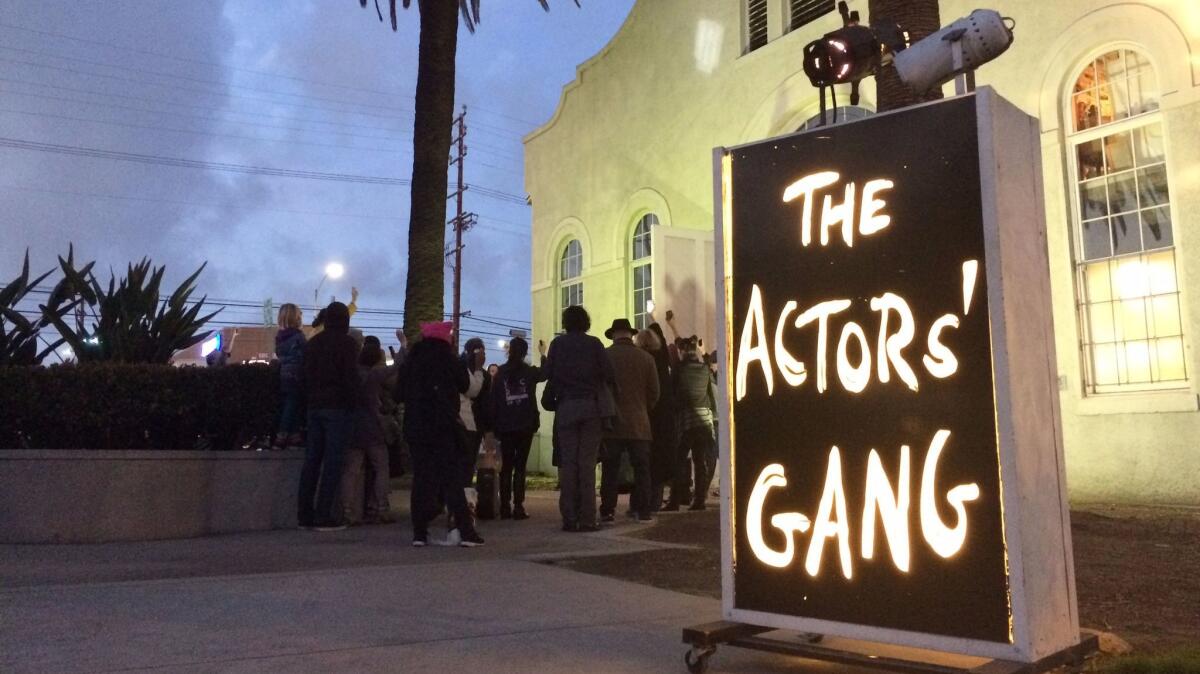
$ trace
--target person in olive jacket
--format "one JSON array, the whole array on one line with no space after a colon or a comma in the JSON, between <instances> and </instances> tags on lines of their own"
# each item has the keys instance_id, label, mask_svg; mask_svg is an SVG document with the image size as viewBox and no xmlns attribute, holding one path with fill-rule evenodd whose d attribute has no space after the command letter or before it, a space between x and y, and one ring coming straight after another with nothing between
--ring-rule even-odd
<instances>
[{"instance_id":1,"label":"person in olive jacket","mask_svg":"<svg viewBox=\"0 0 1200 674\"><path fill-rule=\"evenodd\" d=\"M526 363L525 358L528 353L528 341L516 336L509 344L507 362L500 367L491 385L492 420L500 445L502 460L500 475L500 519L526 520L528 516L523 506L526 488L526 466L533 437L540 425L540 414L535 393L537 384L546 380L541 368ZM541 342L540 347L544 355L545 345Z\"/></svg>"},{"instance_id":2,"label":"person in olive jacket","mask_svg":"<svg viewBox=\"0 0 1200 674\"><path fill-rule=\"evenodd\" d=\"M325 310L325 329L305 345L303 361L304 382L308 403L307 423L308 427L307 451L299 485L299 522L302 527L323 531L346 528L332 511L341 477L343 453L352 431L352 415L359 397L358 344L349 334L349 311L345 304L333 302Z\"/></svg>"},{"instance_id":3,"label":"person in olive jacket","mask_svg":"<svg viewBox=\"0 0 1200 674\"><path fill-rule=\"evenodd\" d=\"M610 429L605 432L602 464L600 513L602 522L613 522L617 502L619 474L622 453L628 453L634 476L634 488L630 495L630 510L640 521L647 522L653 519L649 454L653 438L650 414L660 395L658 372L654 359L649 353L634 344L633 338L637 331L627 319L616 319L604 335L614 342L606 351L615 375L617 416Z\"/></svg>"},{"instance_id":4,"label":"person in olive jacket","mask_svg":"<svg viewBox=\"0 0 1200 674\"><path fill-rule=\"evenodd\" d=\"M695 483L690 510L703 510L706 506L706 497L717 468L718 451L715 442L714 423L716 410L713 375L708 364L703 361L698 349L698 339L694 336L680 341L681 362L674 372L674 387L677 398L681 435L680 456L686 456L690 451ZM672 490L672 497L677 492L683 495L687 490L686 469L678 478L678 483Z\"/></svg>"}]
</instances>

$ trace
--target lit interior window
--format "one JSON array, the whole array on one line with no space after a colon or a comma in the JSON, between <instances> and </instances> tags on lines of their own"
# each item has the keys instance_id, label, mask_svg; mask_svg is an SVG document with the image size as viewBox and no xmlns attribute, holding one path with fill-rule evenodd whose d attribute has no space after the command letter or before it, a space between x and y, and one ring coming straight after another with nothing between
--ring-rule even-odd
<instances>
[{"instance_id":1,"label":"lit interior window","mask_svg":"<svg viewBox=\"0 0 1200 674\"><path fill-rule=\"evenodd\" d=\"M1179 387L1187 382L1169 186L1163 126L1158 110L1157 80L1148 59L1136 52L1122 49L1108 52L1083 67L1070 94L1074 132L1070 144L1076 184L1076 264L1081 332L1087 392L1094 393Z\"/></svg>"}]
</instances>

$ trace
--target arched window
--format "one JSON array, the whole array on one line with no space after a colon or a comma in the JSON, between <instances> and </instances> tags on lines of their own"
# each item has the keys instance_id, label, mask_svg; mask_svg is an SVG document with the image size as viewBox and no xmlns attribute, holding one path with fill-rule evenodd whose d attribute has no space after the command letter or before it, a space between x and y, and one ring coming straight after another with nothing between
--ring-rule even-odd
<instances>
[{"instance_id":1,"label":"arched window","mask_svg":"<svg viewBox=\"0 0 1200 674\"><path fill-rule=\"evenodd\" d=\"M578 240L572 239L566 244L560 259L559 279L560 297L560 311L570 306L583 304L583 284L581 279L583 264L582 246Z\"/></svg>"},{"instance_id":2,"label":"arched window","mask_svg":"<svg viewBox=\"0 0 1200 674\"><path fill-rule=\"evenodd\" d=\"M1114 49L1083 65L1069 94L1070 132L1068 146L1074 190L1073 230L1078 306L1086 392L1096 393L1181 387L1187 380L1164 136L1156 74L1150 62L1135 50Z\"/></svg>"},{"instance_id":3,"label":"arched window","mask_svg":"<svg viewBox=\"0 0 1200 674\"><path fill-rule=\"evenodd\" d=\"M632 307L635 327L640 330L648 326L648 304L653 298L652 247L652 228L659 224L658 216L650 212L641 218L634 230L632 238L631 268L632 276Z\"/></svg>"}]
</instances>

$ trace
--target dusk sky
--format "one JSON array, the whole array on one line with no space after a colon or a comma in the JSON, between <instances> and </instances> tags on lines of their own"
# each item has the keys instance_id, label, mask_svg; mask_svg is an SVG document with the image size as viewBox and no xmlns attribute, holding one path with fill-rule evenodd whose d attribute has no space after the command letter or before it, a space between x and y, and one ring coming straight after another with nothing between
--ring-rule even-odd
<instances>
[{"instance_id":1,"label":"dusk sky","mask_svg":"<svg viewBox=\"0 0 1200 674\"><path fill-rule=\"evenodd\" d=\"M137 0L0 0L0 241L0 279L14 278L27 246L36 272L49 270L73 241L77 258L97 261L97 269L123 271L127 262L147 256L166 265L170 288L207 260L199 292L223 300L311 303L326 262L344 262L348 275L322 289L322 300L348 298L351 284L361 288L361 308L403 309L409 191L406 186L277 176L213 169L211 163L408 180L411 176L411 144L418 36L418 10L401 11L396 33L355 0L204 0L196 3ZM482 21L475 35L460 30L457 98L469 111L467 182L505 193L524 196L521 137L552 116L562 87L574 78L575 66L598 52L620 27L634 0L551 1L552 12L544 13L535 0L484 0ZM514 325L528 325L530 307L529 208L509 200L468 193L467 210L479 213L480 225L468 235L464 266L464 309ZM229 308L221 321L261 323L260 308ZM507 333L508 328L466 320L463 331ZM364 316L357 323L370 326L399 325L400 317ZM198 168L164 165L164 159L205 163ZM114 158L139 154L139 161Z\"/></svg>"}]
</instances>

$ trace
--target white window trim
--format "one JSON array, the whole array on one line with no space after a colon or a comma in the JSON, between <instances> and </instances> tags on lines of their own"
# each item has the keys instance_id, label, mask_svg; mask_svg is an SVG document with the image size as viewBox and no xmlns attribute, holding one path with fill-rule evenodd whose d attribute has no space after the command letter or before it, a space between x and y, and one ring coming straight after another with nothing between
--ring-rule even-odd
<instances>
[{"instance_id":1,"label":"white window trim","mask_svg":"<svg viewBox=\"0 0 1200 674\"><path fill-rule=\"evenodd\" d=\"M628 314L636 326L637 307L635 295L636 291L636 269L649 265L653 271L656 250L653 244L653 228L662 226L660 217L653 211L646 211L636 217L632 228L625 241L626 249L629 253L629 262L627 275L628 283L628 290L626 294L628 305ZM636 237L639 226L647 216L654 216L655 224L651 225L647 232L650 243L650 254L642 258L634 259L633 254L633 243ZM651 300L654 296L654 287L653 276L651 276L650 284Z\"/></svg>"},{"instance_id":2,"label":"white window trim","mask_svg":"<svg viewBox=\"0 0 1200 674\"><path fill-rule=\"evenodd\" d=\"M1156 392L1139 391L1096 394L1079 398L1076 402L1076 413L1083 416L1095 416L1121 414L1195 413L1200 410L1200 397L1194 391L1176 389L1168 391Z\"/></svg>"},{"instance_id":3,"label":"white window trim","mask_svg":"<svg viewBox=\"0 0 1200 674\"><path fill-rule=\"evenodd\" d=\"M771 6L775 0L765 0L766 7L767 29L767 37L765 43L755 48L751 48L750 39L750 9L749 5L751 0L738 0L740 6L739 11L741 18L741 56L745 56L764 49L772 43L772 37Z\"/></svg>"},{"instance_id":4,"label":"white window trim","mask_svg":"<svg viewBox=\"0 0 1200 674\"><path fill-rule=\"evenodd\" d=\"M566 307L562 306L564 290L578 284L580 297L584 298L584 280L587 275L585 264L586 260L582 241L576 237L569 237L560 247L556 265L556 277L554 287L555 296L554 301L557 308L555 323L556 327L561 331L561 314ZM563 264L572 243L579 244L579 273L569 278L563 276Z\"/></svg>"},{"instance_id":5,"label":"white window trim","mask_svg":"<svg viewBox=\"0 0 1200 674\"><path fill-rule=\"evenodd\" d=\"M1182 338L1186 380L1130 385L1119 390L1093 391L1094 384L1087 380L1091 369L1090 354L1083 342L1088 329L1085 323L1087 319L1080 270L1088 261L1082 262L1081 226L1083 221L1079 193L1077 147L1084 143L1156 123L1162 125L1164 140L1171 136L1163 111L1162 79L1158 63L1139 45L1118 41L1093 50L1087 57L1078 60L1059 95L1063 122L1062 127L1071 219L1069 223L1070 265L1074 319L1076 327L1074 346L1078 359L1079 385L1074 388L1079 415L1101 415L1135 413L1200 412L1195 385L1197 379L1190 365L1190 351L1191 332L1185 329ZM1159 108L1076 132L1073 96L1075 83L1087 65L1105 54L1117 50L1134 51L1149 60L1158 82ZM1176 280L1180 295L1184 292L1180 262L1181 252L1177 239L1173 238ZM1170 149L1164 146L1168 184L1172 178ZM1178 221L1176 203L1173 197L1167 205L1174 225ZM1187 328L1186 302L1179 301L1181 323ZM1110 256L1105 261L1126 256Z\"/></svg>"}]
</instances>

